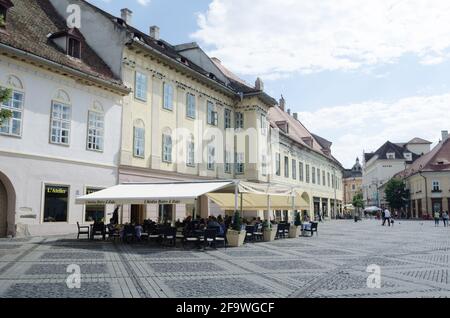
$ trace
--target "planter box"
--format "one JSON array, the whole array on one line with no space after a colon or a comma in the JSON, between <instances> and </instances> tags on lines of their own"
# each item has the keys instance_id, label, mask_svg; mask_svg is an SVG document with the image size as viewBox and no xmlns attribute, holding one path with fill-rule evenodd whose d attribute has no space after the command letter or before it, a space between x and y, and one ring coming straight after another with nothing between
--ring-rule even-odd
<instances>
[{"instance_id":1,"label":"planter box","mask_svg":"<svg viewBox=\"0 0 450 318\"><path fill-rule=\"evenodd\" d=\"M289 238L298 238L301 234L301 226L290 226L289 233Z\"/></svg>"},{"instance_id":2,"label":"planter box","mask_svg":"<svg viewBox=\"0 0 450 318\"><path fill-rule=\"evenodd\" d=\"M278 225L273 225L271 229L267 229L267 228L263 230L264 243L265 242L267 242L274 241L277 233L278 227Z\"/></svg>"},{"instance_id":3,"label":"planter box","mask_svg":"<svg viewBox=\"0 0 450 318\"><path fill-rule=\"evenodd\" d=\"M243 245L246 237L246 231L240 231L240 232L232 230L228 230L226 237L227 237L228 245L228 246L235 247L239 247Z\"/></svg>"}]
</instances>

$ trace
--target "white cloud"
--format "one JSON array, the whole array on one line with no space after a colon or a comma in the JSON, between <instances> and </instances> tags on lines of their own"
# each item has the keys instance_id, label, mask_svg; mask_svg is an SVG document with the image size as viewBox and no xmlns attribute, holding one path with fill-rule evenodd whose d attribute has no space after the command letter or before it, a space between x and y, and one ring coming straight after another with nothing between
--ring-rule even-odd
<instances>
[{"instance_id":1,"label":"white cloud","mask_svg":"<svg viewBox=\"0 0 450 318\"><path fill-rule=\"evenodd\" d=\"M137 2L141 5L145 6L149 5L151 0L137 0Z\"/></svg>"},{"instance_id":2,"label":"white cloud","mask_svg":"<svg viewBox=\"0 0 450 318\"><path fill-rule=\"evenodd\" d=\"M393 62L404 54L411 53L417 55L423 64L437 64L449 58L448 49L450 45L450 1L444 0L313 0L213 0L207 12L198 16L199 30L192 35L193 38L210 47L209 54L217 56L233 70L246 75L270 75L273 79L283 74L299 72L306 73L324 70L344 70L355 69L365 66Z\"/></svg>"},{"instance_id":3,"label":"white cloud","mask_svg":"<svg viewBox=\"0 0 450 318\"><path fill-rule=\"evenodd\" d=\"M333 154L347 167L351 167L358 155L361 159L363 150L367 152L375 151L388 140L392 142L406 142L415 137L423 138L435 143L439 139L441 130L450 130L450 94L411 97L392 102L370 102L325 108L312 112L302 112L299 116L300 120L315 133L333 141Z\"/></svg>"}]
</instances>

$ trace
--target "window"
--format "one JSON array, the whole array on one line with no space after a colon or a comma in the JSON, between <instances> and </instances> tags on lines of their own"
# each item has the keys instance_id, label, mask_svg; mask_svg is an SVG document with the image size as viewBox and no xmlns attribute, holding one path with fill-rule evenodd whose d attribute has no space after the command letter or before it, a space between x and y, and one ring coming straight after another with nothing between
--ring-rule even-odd
<instances>
[{"instance_id":1,"label":"window","mask_svg":"<svg viewBox=\"0 0 450 318\"><path fill-rule=\"evenodd\" d=\"M236 153L235 156L235 173L238 174L244 174L244 153Z\"/></svg>"},{"instance_id":2,"label":"window","mask_svg":"<svg viewBox=\"0 0 450 318\"><path fill-rule=\"evenodd\" d=\"M309 183L310 183L310 165L307 164L306 167L306 182Z\"/></svg>"},{"instance_id":3,"label":"window","mask_svg":"<svg viewBox=\"0 0 450 318\"><path fill-rule=\"evenodd\" d=\"M100 113L92 111L89 111L88 116L88 135L87 146L88 150L103 151L104 137L104 115Z\"/></svg>"},{"instance_id":4,"label":"window","mask_svg":"<svg viewBox=\"0 0 450 318\"><path fill-rule=\"evenodd\" d=\"M209 125L216 126L218 125L218 115L215 109L214 103L213 103L209 101L207 103L207 122Z\"/></svg>"},{"instance_id":5,"label":"window","mask_svg":"<svg viewBox=\"0 0 450 318\"><path fill-rule=\"evenodd\" d=\"M135 157L144 158L145 156L145 130L144 128L134 127L134 155Z\"/></svg>"},{"instance_id":6,"label":"window","mask_svg":"<svg viewBox=\"0 0 450 318\"><path fill-rule=\"evenodd\" d=\"M146 75L136 71L135 76L135 98L142 101L147 101L147 86L148 84Z\"/></svg>"},{"instance_id":7,"label":"window","mask_svg":"<svg viewBox=\"0 0 450 318\"><path fill-rule=\"evenodd\" d=\"M312 167L312 183L315 184L316 182L316 171L315 167Z\"/></svg>"},{"instance_id":8,"label":"window","mask_svg":"<svg viewBox=\"0 0 450 318\"><path fill-rule=\"evenodd\" d=\"M387 158L388 159L396 159L395 153L388 153L386 154Z\"/></svg>"},{"instance_id":9,"label":"window","mask_svg":"<svg viewBox=\"0 0 450 318\"><path fill-rule=\"evenodd\" d=\"M281 157L280 153L277 153L276 156L276 166L275 164L276 174L277 176L281 176Z\"/></svg>"},{"instance_id":10,"label":"window","mask_svg":"<svg viewBox=\"0 0 450 318\"><path fill-rule=\"evenodd\" d=\"M70 105L65 104L57 102L52 102L51 125L51 143L65 145L69 145L70 141L71 117L71 109Z\"/></svg>"},{"instance_id":11,"label":"window","mask_svg":"<svg viewBox=\"0 0 450 318\"><path fill-rule=\"evenodd\" d=\"M68 207L69 187L65 186L49 185L45 185L44 211L44 222L68 222Z\"/></svg>"},{"instance_id":12,"label":"window","mask_svg":"<svg viewBox=\"0 0 450 318\"><path fill-rule=\"evenodd\" d=\"M266 155L262 155L262 176L267 176L268 172L268 171L267 167L268 169L267 157Z\"/></svg>"},{"instance_id":13,"label":"window","mask_svg":"<svg viewBox=\"0 0 450 318\"><path fill-rule=\"evenodd\" d=\"M319 168L317 170L317 184L320 185L321 181L321 172Z\"/></svg>"},{"instance_id":14,"label":"window","mask_svg":"<svg viewBox=\"0 0 450 318\"><path fill-rule=\"evenodd\" d=\"M187 166L194 167L195 165L195 145L193 140L192 139L187 142L187 155L186 162Z\"/></svg>"},{"instance_id":15,"label":"window","mask_svg":"<svg viewBox=\"0 0 450 318\"><path fill-rule=\"evenodd\" d=\"M212 145L208 145L208 156L207 169L210 170L214 170L215 168L215 147Z\"/></svg>"},{"instance_id":16,"label":"window","mask_svg":"<svg viewBox=\"0 0 450 318\"><path fill-rule=\"evenodd\" d=\"M330 178L330 174L328 171L327 176L328 181L327 179L328 187L332 186L331 185Z\"/></svg>"},{"instance_id":17,"label":"window","mask_svg":"<svg viewBox=\"0 0 450 318\"><path fill-rule=\"evenodd\" d=\"M352 184L352 189L353 191L357 189L356 188L355 184Z\"/></svg>"},{"instance_id":18,"label":"window","mask_svg":"<svg viewBox=\"0 0 450 318\"><path fill-rule=\"evenodd\" d=\"M224 113L225 129L227 129L232 128L231 124L232 120L232 114L231 110L227 109L225 109Z\"/></svg>"},{"instance_id":19,"label":"window","mask_svg":"<svg viewBox=\"0 0 450 318\"><path fill-rule=\"evenodd\" d=\"M261 133L263 136L267 136L268 130L268 124L266 116L263 113L261 116Z\"/></svg>"},{"instance_id":20,"label":"window","mask_svg":"<svg viewBox=\"0 0 450 318\"><path fill-rule=\"evenodd\" d=\"M284 167L285 177L288 178L289 178L289 159L286 155L284 158Z\"/></svg>"},{"instance_id":21,"label":"window","mask_svg":"<svg viewBox=\"0 0 450 318\"><path fill-rule=\"evenodd\" d=\"M163 149L162 158L163 162L170 163L172 162L172 136L169 134L163 134Z\"/></svg>"},{"instance_id":22,"label":"window","mask_svg":"<svg viewBox=\"0 0 450 318\"><path fill-rule=\"evenodd\" d=\"M404 158L408 161L412 161L412 153L404 153Z\"/></svg>"},{"instance_id":23,"label":"window","mask_svg":"<svg viewBox=\"0 0 450 318\"><path fill-rule=\"evenodd\" d=\"M302 162L299 162L299 178L302 183L304 180L304 166Z\"/></svg>"},{"instance_id":24,"label":"window","mask_svg":"<svg viewBox=\"0 0 450 318\"><path fill-rule=\"evenodd\" d=\"M244 114L240 112L236 112L235 115L235 125L236 129L243 129L244 127Z\"/></svg>"},{"instance_id":25,"label":"window","mask_svg":"<svg viewBox=\"0 0 450 318\"><path fill-rule=\"evenodd\" d=\"M295 181L297 178L297 164L295 159L292 159L292 177Z\"/></svg>"},{"instance_id":26,"label":"window","mask_svg":"<svg viewBox=\"0 0 450 318\"><path fill-rule=\"evenodd\" d=\"M105 214L105 205L86 205L85 210L85 222L104 222ZM102 189L87 188L86 191L86 195L88 195L99 191Z\"/></svg>"},{"instance_id":27,"label":"window","mask_svg":"<svg viewBox=\"0 0 450 318\"><path fill-rule=\"evenodd\" d=\"M4 121L0 127L0 133L9 135L14 136L21 136L22 130L22 123L24 103L24 94L21 92L13 90L11 98L8 100L3 102L0 106L0 110L6 110L12 113L12 117Z\"/></svg>"},{"instance_id":28,"label":"window","mask_svg":"<svg viewBox=\"0 0 450 318\"><path fill-rule=\"evenodd\" d=\"M163 97L164 95L163 102L163 108L167 110L173 110L173 86L168 83L164 83L163 86Z\"/></svg>"},{"instance_id":29,"label":"window","mask_svg":"<svg viewBox=\"0 0 450 318\"><path fill-rule=\"evenodd\" d=\"M324 186L326 186L326 176L325 171L322 171L322 175L323 179L322 184Z\"/></svg>"},{"instance_id":30,"label":"window","mask_svg":"<svg viewBox=\"0 0 450 318\"><path fill-rule=\"evenodd\" d=\"M225 173L230 174L232 173L231 168L232 157L231 152L227 151L225 153L225 162L224 169Z\"/></svg>"},{"instance_id":31,"label":"window","mask_svg":"<svg viewBox=\"0 0 450 318\"><path fill-rule=\"evenodd\" d=\"M440 183L439 181L432 181L432 191L435 192L441 192Z\"/></svg>"},{"instance_id":32,"label":"window","mask_svg":"<svg viewBox=\"0 0 450 318\"><path fill-rule=\"evenodd\" d=\"M186 110L186 114L188 118L196 119L196 99L195 95L188 93L187 95Z\"/></svg>"},{"instance_id":33,"label":"window","mask_svg":"<svg viewBox=\"0 0 450 318\"><path fill-rule=\"evenodd\" d=\"M68 41L68 55L75 58L80 59L81 57L81 42L78 40L74 38L69 38Z\"/></svg>"}]
</instances>

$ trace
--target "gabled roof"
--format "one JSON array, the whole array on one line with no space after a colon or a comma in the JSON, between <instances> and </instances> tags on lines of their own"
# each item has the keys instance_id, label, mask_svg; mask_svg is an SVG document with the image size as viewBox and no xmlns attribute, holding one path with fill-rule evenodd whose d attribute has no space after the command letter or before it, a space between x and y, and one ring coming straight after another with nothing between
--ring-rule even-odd
<instances>
[{"instance_id":1,"label":"gabled roof","mask_svg":"<svg viewBox=\"0 0 450 318\"><path fill-rule=\"evenodd\" d=\"M415 174L421 172L429 172L446 171L450 171L450 138L442 141L428 153L424 155L419 158L407 169L397 174L397 176L402 177L407 177Z\"/></svg>"},{"instance_id":2,"label":"gabled roof","mask_svg":"<svg viewBox=\"0 0 450 318\"><path fill-rule=\"evenodd\" d=\"M408 162L414 162L417 158L421 157L420 156L406 149L406 143L404 147L402 147L397 144L388 141L380 147L376 152L372 153L366 153L364 154L365 158L365 162L369 161L371 159L376 155L378 160L387 160L387 154L389 153L393 153L395 154L395 158L399 160L405 160L404 153L411 153L412 155L412 160Z\"/></svg>"},{"instance_id":3,"label":"gabled roof","mask_svg":"<svg viewBox=\"0 0 450 318\"><path fill-rule=\"evenodd\" d=\"M7 46L5 48L12 48L28 54L41 58L45 60L103 80L125 89L120 79L114 76L107 64L98 56L86 42L81 34L79 38L82 46L81 59L76 59L69 56L54 44L52 40L47 37L52 34L60 34L68 31L66 22L56 11L52 5L48 0L12 0L14 5L8 12L6 27L6 32L0 32L0 43Z\"/></svg>"}]
</instances>

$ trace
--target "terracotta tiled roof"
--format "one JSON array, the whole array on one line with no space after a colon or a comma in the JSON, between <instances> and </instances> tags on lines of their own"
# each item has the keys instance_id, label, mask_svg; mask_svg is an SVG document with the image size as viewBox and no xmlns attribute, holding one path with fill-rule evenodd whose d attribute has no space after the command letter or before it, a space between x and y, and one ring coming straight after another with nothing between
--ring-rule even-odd
<instances>
[{"instance_id":1,"label":"terracotta tiled roof","mask_svg":"<svg viewBox=\"0 0 450 318\"><path fill-rule=\"evenodd\" d=\"M12 0L13 6L8 12L5 31L0 32L0 43L31 54L50 61L110 82L114 84L121 85L121 80L115 77L110 69L106 64L86 43L81 34L81 59L72 58L55 45L52 40L47 37L52 34L67 31L68 29L65 21L56 11L48 0Z\"/></svg>"}]
</instances>

